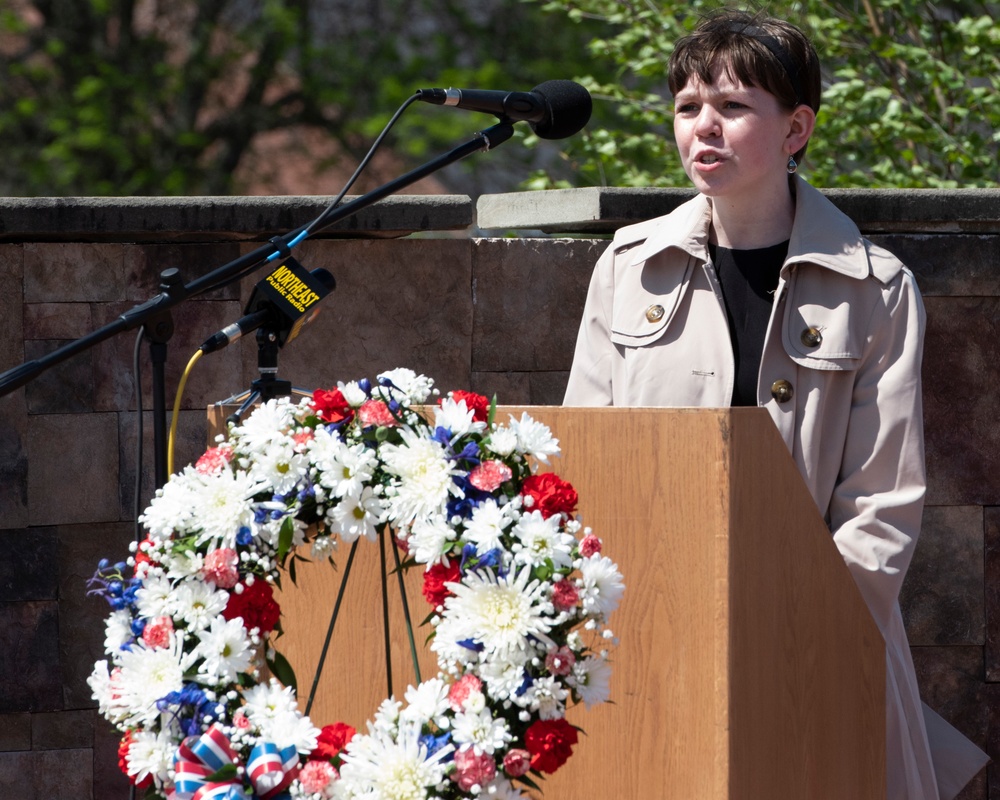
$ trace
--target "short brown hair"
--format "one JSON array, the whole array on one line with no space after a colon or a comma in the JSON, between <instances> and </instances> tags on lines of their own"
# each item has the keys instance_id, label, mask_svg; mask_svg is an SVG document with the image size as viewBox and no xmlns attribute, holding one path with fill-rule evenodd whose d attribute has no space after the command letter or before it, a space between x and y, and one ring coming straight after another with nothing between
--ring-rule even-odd
<instances>
[{"instance_id":1,"label":"short brown hair","mask_svg":"<svg viewBox=\"0 0 1000 800\"><path fill-rule=\"evenodd\" d=\"M679 39L668 62L668 87L674 96L686 86L691 77L695 75L706 84L712 84L714 70L721 66L735 79L746 85L762 88L774 96L789 110L803 103L818 112L821 102L821 77L818 57L811 43L802 31L790 23L761 14L752 15L741 11L723 10L708 16L688 35ZM800 159L805 151L804 147L795 157Z\"/></svg>"}]
</instances>

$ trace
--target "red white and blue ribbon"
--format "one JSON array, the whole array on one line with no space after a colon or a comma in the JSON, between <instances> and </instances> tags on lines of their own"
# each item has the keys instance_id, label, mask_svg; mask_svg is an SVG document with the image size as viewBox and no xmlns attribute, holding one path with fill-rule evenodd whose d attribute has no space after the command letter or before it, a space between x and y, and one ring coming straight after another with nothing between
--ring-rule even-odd
<instances>
[{"instance_id":1,"label":"red white and blue ribbon","mask_svg":"<svg viewBox=\"0 0 1000 800\"><path fill-rule=\"evenodd\" d=\"M175 792L178 800L250 800L243 782L242 771L213 780L209 779L227 766L239 768L239 758L221 727L214 724L208 731L200 736L189 737L180 744L174 758L175 774ZM279 800L279 793L289 786L298 772L299 757L295 747L291 746L280 750L271 742L260 742L252 749L246 774L253 792L251 796L265 800Z\"/></svg>"}]
</instances>

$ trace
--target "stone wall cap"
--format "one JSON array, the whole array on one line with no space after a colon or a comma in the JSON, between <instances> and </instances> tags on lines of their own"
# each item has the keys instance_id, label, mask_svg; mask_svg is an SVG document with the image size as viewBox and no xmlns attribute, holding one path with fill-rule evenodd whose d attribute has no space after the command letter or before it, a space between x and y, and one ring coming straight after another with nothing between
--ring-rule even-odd
<instances>
[{"instance_id":1,"label":"stone wall cap","mask_svg":"<svg viewBox=\"0 0 1000 800\"><path fill-rule=\"evenodd\" d=\"M477 226L484 230L540 231L546 233L609 234L622 226L668 213L695 194L693 189L665 188L592 187L588 188L493 194L480 197L477 206ZM989 233L1000 232L1000 189L830 189L822 191L830 200L859 224L865 233L896 232L966 232Z\"/></svg>"},{"instance_id":2,"label":"stone wall cap","mask_svg":"<svg viewBox=\"0 0 1000 800\"><path fill-rule=\"evenodd\" d=\"M0 241L90 241L193 242L227 240L263 240L292 231L316 218L332 199L324 196L232 197L0 197ZM318 233L313 237L389 238L424 232L467 230L474 222L472 198L464 195L396 195L366 207Z\"/></svg>"}]
</instances>

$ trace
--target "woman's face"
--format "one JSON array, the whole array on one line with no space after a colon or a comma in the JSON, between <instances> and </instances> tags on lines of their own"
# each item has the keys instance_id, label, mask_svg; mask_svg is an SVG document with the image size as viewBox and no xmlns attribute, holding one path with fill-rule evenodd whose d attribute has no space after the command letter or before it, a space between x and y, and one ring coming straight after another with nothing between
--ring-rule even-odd
<instances>
[{"instance_id":1,"label":"woman's face","mask_svg":"<svg viewBox=\"0 0 1000 800\"><path fill-rule=\"evenodd\" d=\"M797 151L802 144L795 146L793 118L796 113L781 106L776 97L760 87L746 86L730 77L725 70L720 69L709 86L694 74L675 98L674 134L685 171L700 192L711 197L726 197L738 202L742 195L763 198L768 190L787 189L787 163L790 153Z\"/></svg>"}]
</instances>

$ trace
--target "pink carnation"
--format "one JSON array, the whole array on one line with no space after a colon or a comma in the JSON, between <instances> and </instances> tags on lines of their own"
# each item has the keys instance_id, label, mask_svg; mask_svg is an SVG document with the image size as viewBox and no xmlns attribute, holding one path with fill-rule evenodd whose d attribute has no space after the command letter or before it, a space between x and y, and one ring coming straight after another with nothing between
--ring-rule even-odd
<instances>
[{"instance_id":1,"label":"pink carnation","mask_svg":"<svg viewBox=\"0 0 1000 800\"><path fill-rule=\"evenodd\" d=\"M227 467L233 456L233 449L228 445L223 444L213 448L208 449L198 460L195 465L198 472L204 474L214 474L220 472Z\"/></svg>"},{"instance_id":2,"label":"pink carnation","mask_svg":"<svg viewBox=\"0 0 1000 800\"><path fill-rule=\"evenodd\" d=\"M304 452L308 443L312 441L315 437L313 430L305 429L292 434L292 439L295 445L295 452Z\"/></svg>"},{"instance_id":3,"label":"pink carnation","mask_svg":"<svg viewBox=\"0 0 1000 800\"><path fill-rule=\"evenodd\" d=\"M511 777L520 777L526 774L530 769L531 754L526 750L517 748L513 748L506 753L503 762L503 767L506 773Z\"/></svg>"},{"instance_id":4,"label":"pink carnation","mask_svg":"<svg viewBox=\"0 0 1000 800\"><path fill-rule=\"evenodd\" d=\"M473 748L457 751L454 756L455 770L450 777L462 791L470 791L473 786L484 786L496 777L496 764L492 756L485 753L477 754Z\"/></svg>"},{"instance_id":5,"label":"pink carnation","mask_svg":"<svg viewBox=\"0 0 1000 800\"><path fill-rule=\"evenodd\" d=\"M393 417L392 413L388 407L383 401L371 399L363 403L358 412L359 419L364 427L372 426L391 427L398 424L397 420Z\"/></svg>"},{"instance_id":6,"label":"pink carnation","mask_svg":"<svg viewBox=\"0 0 1000 800\"><path fill-rule=\"evenodd\" d=\"M149 621L143 629L142 638L144 643L153 648L166 648L169 644L170 638L174 630L172 619L166 616L160 616Z\"/></svg>"},{"instance_id":7,"label":"pink carnation","mask_svg":"<svg viewBox=\"0 0 1000 800\"><path fill-rule=\"evenodd\" d=\"M474 675L470 673L464 675L450 687L448 698L449 704L452 709L457 712L463 710L464 706L470 695L474 692L481 692L482 688L482 682Z\"/></svg>"},{"instance_id":8,"label":"pink carnation","mask_svg":"<svg viewBox=\"0 0 1000 800\"><path fill-rule=\"evenodd\" d=\"M339 777L335 768L326 761L313 760L307 762L300 770L298 778L306 792L313 794L324 791L331 782Z\"/></svg>"},{"instance_id":9,"label":"pink carnation","mask_svg":"<svg viewBox=\"0 0 1000 800\"><path fill-rule=\"evenodd\" d=\"M233 588L239 581L237 566L239 562L238 554L232 548L218 548L208 553L205 557L202 574L205 579L214 583L218 588L227 589Z\"/></svg>"},{"instance_id":10,"label":"pink carnation","mask_svg":"<svg viewBox=\"0 0 1000 800\"><path fill-rule=\"evenodd\" d=\"M233 725L239 730L244 731L249 729L252 724L241 708L233 715Z\"/></svg>"},{"instance_id":11,"label":"pink carnation","mask_svg":"<svg viewBox=\"0 0 1000 800\"><path fill-rule=\"evenodd\" d=\"M602 551L602 542L598 537L592 534L587 534L581 541L579 547L580 554L584 557L588 558Z\"/></svg>"},{"instance_id":12,"label":"pink carnation","mask_svg":"<svg viewBox=\"0 0 1000 800\"><path fill-rule=\"evenodd\" d=\"M550 674L560 676L568 675L572 670L575 663L575 656L571 650L564 646L548 653L545 660L545 665Z\"/></svg>"},{"instance_id":13,"label":"pink carnation","mask_svg":"<svg viewBox=\"0 0 1000 800\"><path fill-rule=\"evenodd\" d=\"M503 462L495 460L483 461L469 473L469 481L474 487L483 491L493 492L512 477L512 470Z\"/></svg>"},{"instance_id":14,"label":"pink carnation","mask_svg":"<svg viewBox=\"0 0 1000 800\"><path fill-rule=\"evenodd\" d=\"M552 601L553 605L557 610L561 611L570 609L576 606L579 601L579 591L572 581L565 579L554 584L552 591Z\"/></svg>"}]
</instances>

